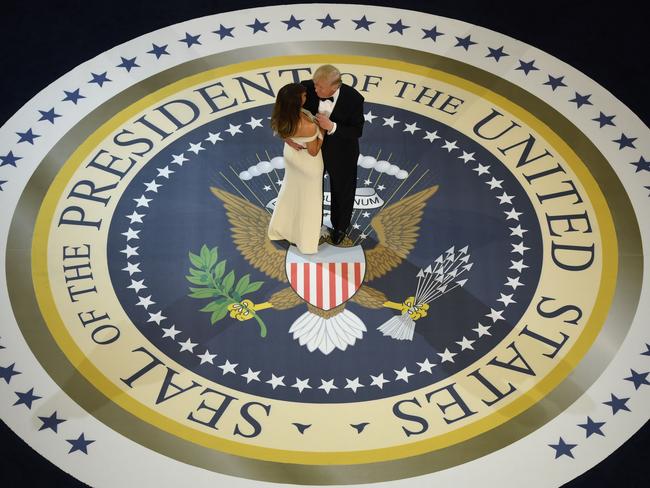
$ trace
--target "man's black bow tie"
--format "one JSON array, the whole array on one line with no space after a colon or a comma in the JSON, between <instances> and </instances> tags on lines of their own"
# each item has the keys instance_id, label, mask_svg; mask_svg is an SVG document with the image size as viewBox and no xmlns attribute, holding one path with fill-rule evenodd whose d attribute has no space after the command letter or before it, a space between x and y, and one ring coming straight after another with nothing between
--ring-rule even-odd
<instances>
[{"instance_id":1,"label":"man's black bow tie","mask_svg":"<svg viewBox=\"0 0 650 488\"><path fill-rule=\"evenodd\" d=\"M325 98L320 98L320 101L325 101L330 100L328 101L334 102L334 97L329 97Z\"/></svg>"}]
</instances>

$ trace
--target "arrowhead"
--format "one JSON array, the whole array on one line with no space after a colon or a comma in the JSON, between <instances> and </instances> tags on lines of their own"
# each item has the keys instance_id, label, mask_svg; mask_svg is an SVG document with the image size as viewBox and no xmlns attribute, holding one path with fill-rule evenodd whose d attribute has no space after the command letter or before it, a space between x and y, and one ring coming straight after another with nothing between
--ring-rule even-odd
<instances>
[{"instance_id":1,"label":"arrowhead","mask_svg":"<svg viewBox=\"0 0 650 488\"><path fill-rule=\"evenodd\" d=\"M424 271L429 274L432 272L431 265L429 265Z\"/></svg>"},{"instance_id":2,"label":"arrowhead","mask_svg":"<svg viewBox=\"0 0 650 488\"><path fill-rule=\"evenodd\" d=\"M350 424L350 426L356 429L358 434L362 433L366 426L370 424L367 422L362 422L364 423L354 424Z\"/></svg>"},{"instance_id":3,"label":"arrowhead","mask_svg":"<svg viewBox=\"0 0 650 488\"><path fill-rule=\"evenodd\" d=\"M467 253L468 249L468 246L466 246L460 250L459 249L459 253L463 254Z\"/></svg>"},{"instance_id":4,"label":"arrowhead","mask_svg":"<svg viewBox=\"0 0 650 488\"><path fill-rule=\"evenodd\" d=\"M466 255L460 259L460 262L465 263L467 263L470 257L469 255Z\"/></svg>"},{"instance_id":5,"label":"arrowhead","mask_svg":"<svg viewBox=\"0 0 650 488\"><path fill-rule=\"evenodd\" d=\"M473 267L473 263L470 263L465 266L463 266L463 270L466 271L468 271Z\"/></svg>"},{"instance_id":6,"label":"arrowhead","mask_svg":"<svg viewBox=\"0 0 650 488\"><path fill-rule=\"evenodd\" d=\"M305 434L304 433L309 427L311 427L311 424L305 424L293 423L293 424L298 430L301 434Z\"/></svg>"},{"instance_id":7,"label":"arrowhead","mask_svg":"<svg viewBox=\"0 0 650 488\"><path fill-rule=\"evenodd\" d=\"M424 270L420 269L417 275L418 278L423 278L425 276L423 271Z\"/></svg>"},{"instance_id":8,"label":"arrowhead","mask_svg":"<svg viewBox=\"0 0 650 488\"><path fill-rule=\"evenodd\" d=\"M443 285L439 287L439 291L442 293L445 293L447 289L447 284Z\"/></svg>"},{"instance_id":9,"label":"arrowhead","mask_svg":"<svg viewBox=\"0 0 650 488\"><path fill-rule=\"evenodd\" d=\"M442 264L443 260L443 256L441 254L435 261L435 263Z\"/></svg>"},{"instance_id":10,"label":"arrowhead","mask_svg":"<svg viewBox=\"0 0 650 488\"><path fill-rule=\"evenodd\" d=\"M456 277L458 272L457 269L455 269L450 272L449 272L448 276L456 278L454 277Z\"/></svg>"},{"instance_id":11,"label":"arrowhead","mask_svg":"<svg viewBox=\"0 0 650 488\"><path fill-rule=\"evenodd\" d=\"M448 254L453 254L454 252L454 246L450 247L446 252Z\"/></svg>"},{"instance_id":12,"label":"arrowhead","mask_svg":"<svg viewBox=\"0 0 650 488\"><path fill-rule=\"evenodd\" d=\"M460 280L456 282L460 287L463 287L464 285L468 280L466 279L462 280Z\"/></svg>"}]
</instances>

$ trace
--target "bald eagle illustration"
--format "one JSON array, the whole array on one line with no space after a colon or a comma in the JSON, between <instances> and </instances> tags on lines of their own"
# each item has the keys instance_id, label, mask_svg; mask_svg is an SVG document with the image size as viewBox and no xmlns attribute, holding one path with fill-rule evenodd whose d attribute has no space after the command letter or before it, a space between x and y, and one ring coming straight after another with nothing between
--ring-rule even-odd
<instances>
[{"instance_id":1,"label":"bald eagle illustration","mask_svg":"<svg viewBox=\"0 0 650 488\"><path fill-rule=\"evenodd\" d=\"M371 220L371 225L377 237L377 244L368 250L364 248L366 259L366 271L363 284L349 300L368 308L375 309L386 307L401 310L404 306L389 301L383 292L367 284L396 268L409 255L417 241L424 208L428 199L436 193L438 186L431 186L381 209ZM305 304L306 310L292 325L289 331L297 341L311 352L318 350L327 355L336 349L344 350L363 337L366 327L362 320L346 308L346 302L329 310L320 309L301 298L291 287L275 292L264 304L252 305L253 311L268 308L286 310ZM248 201L244 198L212 186L211 191L223 204L231 226L232 238L239 252L251 265L272 279L287 282L285 267L285 250L277 248L267 237L270 215L265 209ZM342 244L349 246L353 243L348 237Z\"/></svg>"}]
</instances>

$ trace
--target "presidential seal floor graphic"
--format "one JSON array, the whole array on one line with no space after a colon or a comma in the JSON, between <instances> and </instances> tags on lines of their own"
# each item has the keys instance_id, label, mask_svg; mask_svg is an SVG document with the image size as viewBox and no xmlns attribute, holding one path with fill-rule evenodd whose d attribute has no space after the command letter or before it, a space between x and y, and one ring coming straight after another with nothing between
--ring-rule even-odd
<instances>
[{"instance_id":1,"label":"presidential seal floor graphic","mask_svg":"<svg viewBox=\"0 0 650 488\"><path fill-rule=\"evenodd\" d=\"M553 58L496 33L448 19L396 9L334 5L297 5L228 13L192 21L141 37L105 54L123 62L110 71L93 59L40 94L2 128L1 191L5 272L2 344L3 420L40 453L87 484L109 484L97 465L108 460L124 467L109 483L133 484L147 470L146 484L169 486L189 477L198 485L256 486L261 482L313 485L331 484L449 482L461 469L463 479L512 485L559 485L586 471L647 421L650 338L643 322L649 299L643 262L648 235L646 128L606 91ZM317 255L302 255L296 247L268 241L267 229L284 177L282 143L270 129L271 109L280 86L307 78L325 62L338 66L344 82L364 95L364 124L351 231L337 247L323 237ZM574 97L556 96L559 71L572 74ZM44 445L37 432L47 428L57 433L65 417L65 441ZM330 188L324 175L324 224L329 224ZM321 41L320 30L336 30L339 41ZM90 87L69 90L91 76Z\"/></svg>"}]
</instances>

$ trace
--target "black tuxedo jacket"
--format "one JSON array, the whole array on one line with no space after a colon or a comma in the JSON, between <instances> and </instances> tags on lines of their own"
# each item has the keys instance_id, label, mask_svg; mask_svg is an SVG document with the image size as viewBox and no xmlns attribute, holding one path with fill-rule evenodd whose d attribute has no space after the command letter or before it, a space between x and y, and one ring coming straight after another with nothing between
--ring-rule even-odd
<instances>
[{"instance_id":1,"label":"black tuxedo jacket","mask_svg":"<svg viewBox=\"0 0 650 488\"><path fill-rule=\"evenodd\" d=\"M333 135L325 134L322 150L325 167L328 172L336 171L355 170L359 153L359 138L361 137L364 123L363 108L364 97L352 87L342 84L336 104L329 118L338 125ZM314 114L318 114L319 99L316 94L312 79L300 82L307 88L307 96L304 108Z\"/></svg>"}]
</instances>

